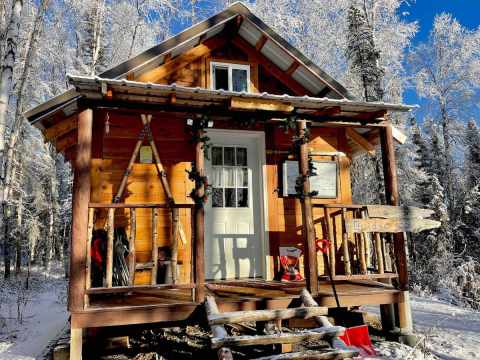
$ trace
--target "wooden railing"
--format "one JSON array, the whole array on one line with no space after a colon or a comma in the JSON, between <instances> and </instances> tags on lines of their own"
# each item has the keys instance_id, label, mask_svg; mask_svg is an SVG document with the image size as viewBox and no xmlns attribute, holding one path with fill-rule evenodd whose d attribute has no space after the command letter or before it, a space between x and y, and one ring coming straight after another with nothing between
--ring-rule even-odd
<instances>
[{"instance_id":1,"label":"wooden railing","mask_svg":"<svg viewBox=\"0 0 480 360\"><path fill-rule=\"evenodd\" d=\"M323 208L323 217L314 222L322 222L323 237L329 239L329 246L327 254L331 274L334 280L362 280L389 279L398 277L395 266L395 261L393 251L387 251L386 243L390 241L389 233L371 232L352 233L347 230L347 222L351 219L368 219L367 205L335 204L312 204L314 208ZM338 271L337 260L340 260L343 264L343 271ZM341 237L337 230L338 226L335 225L340 217ZM386 264L390 264L387 271Z\"/></svg>"},{"instance_id":2,"label":"wooden railing","mask_svg":"<svg viewBox=\"0 0 480 360\"><path fill-rule=\"evenodd\" d=\"M190 283L178 283L177 275L177 265L178 237L186 237L180 219L179 209L190 209L190 222L193 222L193 204L141 204L109 203L89 203L88 232L86 250L86 303L89 303L88 299L89 295L116 293L125 293L143 291L155 289L194 289L195 275L192 266L190 270ZM128 286L113 286L115 226L115 211L119 209L128 210L129 225L127 266L128 270ZM170 210L172 228L170 246L172 255L169 261L172 274L172 284L157 284L158 254L158 235L159 213L160 209ZM106 264L104 286L100 287L92 287L92 260L91 253L93 232L94 228L101 228L107 231L106 258ZM137 209L150 209L152 222L151 227L151 262L137 263L136 251L135 247L137 228ZM136 270L151 269L151 278L150 285L135 285L135 276ZM95 216L100 212L106 210L107 214L105 224L99 224ZM192 247L194 239L192 230L191 243Z\"/></svg>"}]
</instances>

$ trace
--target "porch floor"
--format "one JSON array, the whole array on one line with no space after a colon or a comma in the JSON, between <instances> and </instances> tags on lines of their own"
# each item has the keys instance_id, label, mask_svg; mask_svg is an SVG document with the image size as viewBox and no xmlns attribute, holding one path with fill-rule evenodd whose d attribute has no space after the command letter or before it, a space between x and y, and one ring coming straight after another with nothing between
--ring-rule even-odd
<instances>
[{"instance_id":1,"label":"porch floor","mask_svg":"<svg viewBox=\"0 0 480 360\"><path fill-rule=\"evenodd\" d=\"M202 311L202 304L193 302L190 289L168 290L151 289L125 294L106 295L92 298L88 308L80 312L72 313L72 322L78 327L90 327L150 323L166 321L180 321L193 319ZM254 280L209 281L206 285L207 294L215 296L220 311L231 311L264 309L287 308L299 298L300 291L306 285L302 283L284 283L276 281ZM369 280L352 280L350 281L336 281L336 287L341 306L378 305L382 304L397 303L402 301L402 292L389 285ZM337 307L330 283L325 281L320 281L320 291L316 299L320 306Z\"/></svg>"}]
</instances>

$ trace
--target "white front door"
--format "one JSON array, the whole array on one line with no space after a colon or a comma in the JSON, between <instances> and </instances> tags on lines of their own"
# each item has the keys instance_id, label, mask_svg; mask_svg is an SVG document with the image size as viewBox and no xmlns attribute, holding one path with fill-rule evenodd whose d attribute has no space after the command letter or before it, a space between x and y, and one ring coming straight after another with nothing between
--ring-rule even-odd
<instances>
[{"instance_id":1,"label":"white front door","mask_svg":"<svg viewBox=\"0 0 480 360\"><path fill-rule=\"evenodd\" d=\"M211 191L206 207L205 218L205 249L206 279L225 279L262 277L264 266L264 249L262 227L262 215L263 183L260 163L261 155L258 137L235 131L221 131L209 130L206 135L210 138L211 146L209 150L209 156L206 162L206 169Z\"/></svg>"}]
</instances>

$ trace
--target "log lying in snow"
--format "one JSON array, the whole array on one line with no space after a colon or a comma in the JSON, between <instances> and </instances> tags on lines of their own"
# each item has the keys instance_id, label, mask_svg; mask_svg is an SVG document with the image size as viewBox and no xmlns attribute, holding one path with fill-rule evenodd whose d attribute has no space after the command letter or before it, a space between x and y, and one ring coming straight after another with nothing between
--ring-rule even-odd
<instances>
[{"instance_id":1,"label":"log lying in snow","mask_svg":"<svg viewBox=\"0 0 480 360\"><path fill-rule=\"evenodd\" d=\"M332 350L334 349L322 352L320 351L308 350L300 352L277 354L273 355L254 359L255 360L318 360L341 359L345 359L352 358L359 353L355 351L345 350Z\"/></svg>"},{"instance_id":2,"label":"log lying in snow","mask_svg":"<svg viewBox=\"0 0 480 360\"><path fill-rule=\"evenodd\" d=\"M313 341L340 336L344 333L344 327L331 326L329 327L325 327L294 333L287 333L267 335L262 335L252 336L248 335L231 337L215 337L211 339L212 348L228 347L235 346L265 345L274 344L291 344L306 341Z\"/></svg>"},{"instance_id":3,"label":"log lying in snow","mask_svg":"<svg viewBox=\"0 0 480 360\"><path fill-rule=\"evenodd\" d=\"M209 322L211 325L218 324L230 324L255 321L264 321L283 320L293 318L300 318L307 319L315 316L326 315L328 314L328 308L324 307L304 307L300 308L283 309L269 310L242 311L219 313L221 314L209 316Z\"/></svg>"}]
</instances>

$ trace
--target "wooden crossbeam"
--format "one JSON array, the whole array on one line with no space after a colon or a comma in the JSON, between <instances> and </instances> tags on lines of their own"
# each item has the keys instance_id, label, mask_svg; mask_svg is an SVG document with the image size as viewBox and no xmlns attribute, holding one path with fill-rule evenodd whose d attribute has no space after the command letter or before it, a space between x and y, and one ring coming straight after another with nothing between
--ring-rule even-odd
<instances>
[{"instance_id":1,"label":"wooden crossbeam","mask_svg":"<svg viewBox=\"0 0 480 360\"><path fill-rule=\"evenodd\" d=\"M255 45L255 49L258 51L262 51L261 50L265 44L268 40L268 37L266 35L262 34L258 41L257 41Z\"/></svg>"},{"instance_id":2,"label":"wooden crossbeam","mask_svg":"<svg viewBox=\"0 0 480 360\"><path fill-rule=\"evenodd\" d=\"M243 346L258 345L281 344L291 344L306 341L316 341L328 338L331 338L343 335L344 331L344 327L334 326L324 327L293 333L286 333L266 335L259 336L257 335L230 336L217 338L216 336L211 339L212 348L216 349L222 347Z\"/></svg>"},{"instance_id":3,"label":"wooden crossbeam","mask_svg":"<svg viewBox=\"0 0 480 360\"><path fill-rule=\"evenodd\" d=\"M45 142L54 140L72 131L77 128L77 124L78 124L76 116L71 116L57 123L50 127L46 128L43 132Z\"/></svg>"},{"instance_id":4,"label":"wooden crossbeam","mask_svg":"<svg viewBox=\"0 0 480 360\"><path fill-rule=\"evenodd\" d=\"M282 309L268 310L241 311L231 312L226 312L210 316L208 319L210 325L232 324L256 321L265 321L282 320L296 318L308 319L314 316L327 315L328 313L328 308L324 307L301 307L297 308Z\"/></svg>"},{"instance_id":5,"label":"wooden crossbeam","mask_svg":"<svg viewBox=\"0 0 480 360\"><path fill-rule=\"evenodd\" d=\"M289 67L285 72L288 76L290 76L297 70L300 65L300 63L296 61L293 61L291 65Z\"/></svg>"},{"instance_id":6,"label":"wooden crossbeam","mask_svg":"<svg viewBox=\"0 0 480 360\"><path fill-rule=\"evenodd\" d=\"M371 155L375 154L375 147L365 138L357 132L352 128L346 128L346 133L348 137Z\"/></svg>"},{"instance_id":7,"label":"wooden crossbeam","mask_svg":"<svg viewBox=\"0 0 480 360\"><path fill-rule=\"evenodd\" d=\"M269 111L284 112L289 113L294 110L294 106L284 102L267 100L257 99L249 99L237 97L231 97L229 108L233 110L256 110Z\"/></svg>"}]
</instances>

